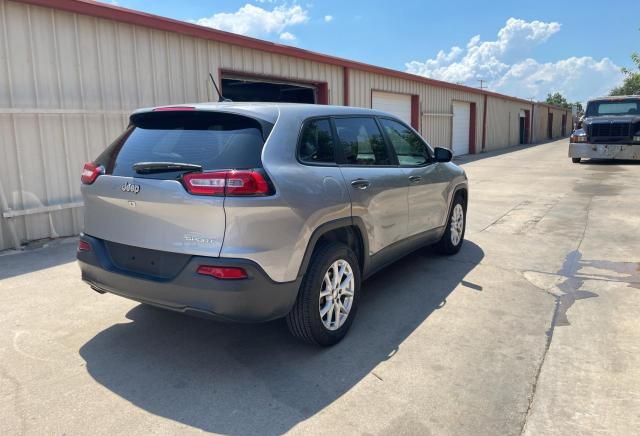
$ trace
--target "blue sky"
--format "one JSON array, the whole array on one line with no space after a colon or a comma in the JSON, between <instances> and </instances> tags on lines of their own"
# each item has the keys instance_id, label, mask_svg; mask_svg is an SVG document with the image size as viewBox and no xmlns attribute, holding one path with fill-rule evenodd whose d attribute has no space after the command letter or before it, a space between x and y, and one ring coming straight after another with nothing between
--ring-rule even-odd
<instances>
[{"instance_id":1,"label":"blue sky","mask_svg":"<svg viewBox=\"0 0 640 436\"><path fill-rule=\"evenodd\" d=\"M640 15L631 13L639 4L634 0L618 2L615 7L607 6L601 1L586 0L578 2L541 0L517 2L509 1L423 1L411 0L390 2L321 0L298 2L275 0L212 1L182 0L178 2L167 0L116 0L120 6L223 29L320 52L444 80L476 86L480 78L486 80L490 89L526 98L543 99L547 92L560 91L573 101L583 101L593 96L605 93L621 80L619 67L631 65L629 53L640 50Z\"/></svg>"}]
</instances>

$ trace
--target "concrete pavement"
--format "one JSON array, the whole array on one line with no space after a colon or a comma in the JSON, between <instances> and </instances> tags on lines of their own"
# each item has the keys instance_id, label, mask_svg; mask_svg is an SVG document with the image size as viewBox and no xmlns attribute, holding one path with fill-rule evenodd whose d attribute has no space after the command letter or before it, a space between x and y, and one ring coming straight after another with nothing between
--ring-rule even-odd
<instances>
[{"instance_id":1,"label":"concrete pavement","mask_svg":"<svg viewBox=\"0 0 640 436\"><path fill-rule=\"evenodd\" d=\"M112 295L97 295L79 280L79 271L74 261L75 239L63 240L17 254L0 255L0 434L87 434L194 433L202 431L232 434L326 434L330 433L419 434L633 434L640 425L640 271L640 165L631 163L572 164L566 156L567 142L562 141L462 159L471 187L467 241L458 256L442 258L425 249L380 272L365 283L358 317L346 340L331 349L317 349L292 340L281 321L260 325L221 324L153 309Z\"/></svg>"}]
</instances>

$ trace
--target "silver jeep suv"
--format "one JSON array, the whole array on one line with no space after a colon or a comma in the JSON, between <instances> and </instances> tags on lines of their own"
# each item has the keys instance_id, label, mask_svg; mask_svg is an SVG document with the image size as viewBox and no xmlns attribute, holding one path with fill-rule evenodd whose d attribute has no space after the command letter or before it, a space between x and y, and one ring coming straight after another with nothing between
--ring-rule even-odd
<instances>
[{"instance_id":1,"label":"silver jeep suv","mask_svg":"<svg viewBox=\"0 0 640 436\"><path fill-rule=\"evenodd\" d=\"M343 338L355 318L363 280L390 263L429 243L445 254L455 254L463 243L468 192L466 174L451 162L451 152L443 148L432 149L411 127L387 113L350 107L264 103L221 103L150 108L134 112L129 127L95 161L84 165L81 188L85 203L85 228L79 243L77 255L84 280L99 293L107 292L171 310L234 321L257 322L286 317L290 331L299 338L320 345L331 345Z\"/></svg>"}]
</instances>

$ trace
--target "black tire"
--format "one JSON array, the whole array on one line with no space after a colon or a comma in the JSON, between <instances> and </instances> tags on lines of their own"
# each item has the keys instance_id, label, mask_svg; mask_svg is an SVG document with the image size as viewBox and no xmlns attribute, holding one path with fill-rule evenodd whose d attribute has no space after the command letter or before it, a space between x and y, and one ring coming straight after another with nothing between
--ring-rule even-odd
<instances>
[{"instance_id":1,"label":"black tire","mask_svg":"<svg viewBox=\"0 0 640 436\"><path fill-rule=\"evenodd\" d=\"M466 230L466 216L467 206L462 194L456 194L450 209L445 231L441 239L435 246L436 250L441 254L448 255L452 255L458 253L462 246L464 241L464 237ZM452 220L454 213L454 211L458 205L462 208L463 213L462 222L462 230L460 238L457 244L454 244L452 240Z\"/></svg>"},{"instance_id":2,"label":"black tire","mask_svg":"<svg viewBox=\"0 0 640 436\"><path fill-rule=\"evenodd\" d=\"M581 161L581 158L579 157L574 157L573 159L572 157L572 162L577 164L578 163L582 162Z\"/></svg>"},{"instance_id":3,"label":"black tire","mask_svg":"<svg viewBox=\"0 0 640 436\"><path fill-rule=\"evenodd\" d=\"M304 277L294 306L286 318L288 328L294 336L309 343L322 346L332 346L344 338L356 315L360 290L360 270L357 257L350 248L343 244L335 242L325 243L316 248ZM342 325L335 330L328 329L324 324L320 315L320 293L323 286L324 277L333 263L341 259L346 261L351 268L354 280L354 286L353 299L346 319Z\"/></svg>"}]
</instances>

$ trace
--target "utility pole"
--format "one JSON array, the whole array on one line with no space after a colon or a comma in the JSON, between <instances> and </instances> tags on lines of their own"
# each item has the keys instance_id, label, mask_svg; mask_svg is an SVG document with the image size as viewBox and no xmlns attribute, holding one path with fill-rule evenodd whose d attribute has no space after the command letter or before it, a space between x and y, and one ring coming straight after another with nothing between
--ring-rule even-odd
<instances>
[{"instance_id":1,"label":"utility pole","mask_svg":"<svg viewBox=\"0 0 640 436\"><path fill-rule=\"evenodd\" d=\"M478 80L480 83L480 89L484 89L487 87L483 84L487 82L486 81L482 79L478 79Z\"/></svg>"}]
</instances>

